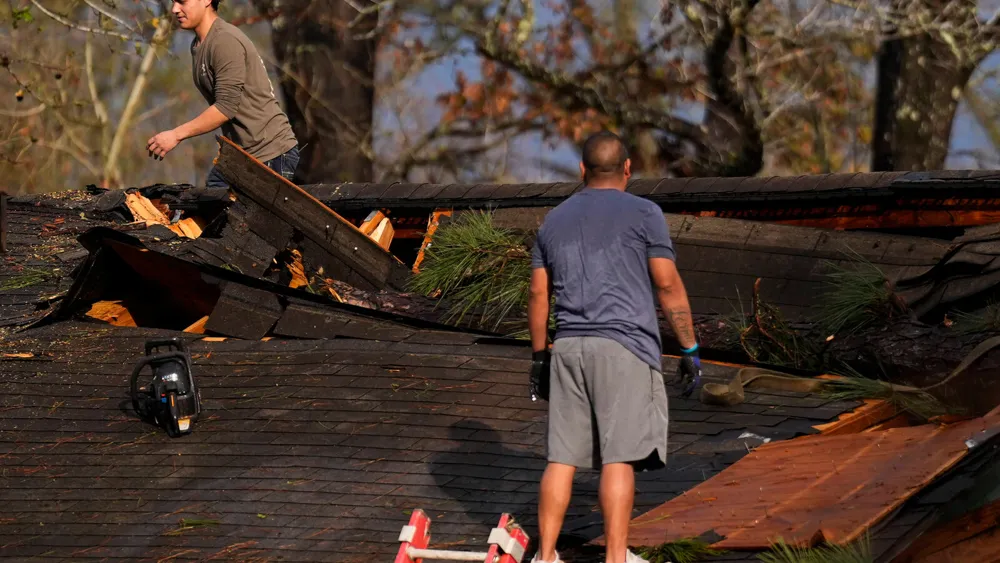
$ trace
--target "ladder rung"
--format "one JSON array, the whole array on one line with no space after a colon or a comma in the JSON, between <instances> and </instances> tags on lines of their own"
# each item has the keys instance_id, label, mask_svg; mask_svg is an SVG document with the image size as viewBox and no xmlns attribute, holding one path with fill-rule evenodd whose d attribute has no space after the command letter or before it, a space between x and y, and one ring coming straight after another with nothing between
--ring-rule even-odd
<instances>
[{"instance_id":1,"label":"ladder rung","mask_svg":"<svg viewBox=\"0 0 1000 563\"><path fill-rule=\"evenodd\" d=\"M406 554L412 559L420 559L450 561L472 561L485 562L488 552L469 552L441 550L425 549L409 547Z\"/></svg>"}]
</instances>

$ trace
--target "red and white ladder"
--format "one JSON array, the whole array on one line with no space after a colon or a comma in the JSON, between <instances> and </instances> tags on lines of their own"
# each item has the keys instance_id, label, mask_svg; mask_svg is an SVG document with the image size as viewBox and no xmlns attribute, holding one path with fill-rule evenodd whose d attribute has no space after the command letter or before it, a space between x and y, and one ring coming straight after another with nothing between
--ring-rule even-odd
<instances>
[{"instance_id":1,"label":"red and white ladder","mask_svg":"<svg viewBox=\"0 0 1000 563\"><path fill-rule=\"evenodd\" d=\"M485 552L474 552L428 549L430 542L430 527L431 521L424 511L416 509L412 514L408 525L402 528L399 538L401 545L394 563L421 563L425 560L444 561L474 561L484 563L521 563L529 540L527 535L508 513L503 513L497 526L491 530L488 540L489 550Z\"/></svg>"}]
</instances>

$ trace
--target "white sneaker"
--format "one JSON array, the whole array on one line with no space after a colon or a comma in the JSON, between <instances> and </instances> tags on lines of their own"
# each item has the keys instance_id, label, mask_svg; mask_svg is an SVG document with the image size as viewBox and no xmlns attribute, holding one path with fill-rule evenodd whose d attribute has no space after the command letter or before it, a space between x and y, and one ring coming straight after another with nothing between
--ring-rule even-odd
<instances>
[{"instance_id":1,"label":"white sneaker","mask_svg":"<svg viewBox=\"0 0 1000 563\"><path fill-rule=\"evenodd\" d=\"M634 553L630 550L627 550L626 553L626 560L625 558L626 563L650 563L640 556ZM663 563L671 563L667 561Z\"/></svg>"},{"instance_id":2,"label":"white sneaker","mask_svg":"<svg viewBox=\"0 0 1000 563\"><path fill-rule=\"evenodd\" d=\"M540 558L540 552L536 552L531 561L531 563L564 563L560 558L558 552L556 552L556 559L551 562L547 562L541 559Z\"/></svg>"}]
</instances>

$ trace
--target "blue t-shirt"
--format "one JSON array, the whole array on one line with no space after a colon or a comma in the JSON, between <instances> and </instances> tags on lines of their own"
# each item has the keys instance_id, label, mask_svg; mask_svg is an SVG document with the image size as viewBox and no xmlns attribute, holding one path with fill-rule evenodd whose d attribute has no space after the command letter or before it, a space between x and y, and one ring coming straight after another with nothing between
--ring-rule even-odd
<instances>
[{"instance_id":1,"label":"blue t-shirt","mask_svg":"<svg viewBox=\"0 0 1000 563\"><path fill-rule=\"evenodd\" d=\"M575 336L599 336L615 340L659 372L662 368L661 357L662 347L652 283L647 260L654 257L676 259L664 214L654 202L618 190L584 188L549 212L538 232L532 255L532 268L547 268L553 287L555 302L556 339Z\"/></svg>"}]
</instances>

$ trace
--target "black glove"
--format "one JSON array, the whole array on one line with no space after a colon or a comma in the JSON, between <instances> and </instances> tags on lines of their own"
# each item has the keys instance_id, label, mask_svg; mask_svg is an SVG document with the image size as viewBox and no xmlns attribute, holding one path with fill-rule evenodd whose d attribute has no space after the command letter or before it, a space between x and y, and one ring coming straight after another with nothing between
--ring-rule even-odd
<instances>
[{"instance_id":1,"label":"black glove","mask_svg":"<svg viewBox=\"0 0 1000 563\"><path fill-rule=\"evenodd\" d=\"M532 363L529 381L530 393L533 402L540 398L546 401L549 401L550 379L550 353L548 349L541 351L533 352L532 357Z\"/></svg>"},{"instance_id":2,"label":"black glove","mask_svg":"<svg viewBox=\"0 0 1000 563\"><path fill-rule=\"evenodd\" d=\"M682 388L681 397L687 398L701 385L701 374L702 374L697 344L689 351L682 351L682 355L679 362L677 374L679 383Z\"/></svg>"}]
</instances>

